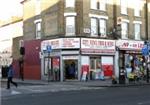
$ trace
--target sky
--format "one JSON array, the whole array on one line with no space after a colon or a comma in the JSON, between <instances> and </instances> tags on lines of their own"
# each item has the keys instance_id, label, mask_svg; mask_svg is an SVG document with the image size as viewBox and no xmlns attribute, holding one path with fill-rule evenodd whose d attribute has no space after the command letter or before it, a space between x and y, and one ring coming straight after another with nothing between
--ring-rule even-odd
<instances>
[{"instance_id":1,"label":"sky","mask_svg":"<svg viewBox=\"0 0 150 105\"><path fill-rule=\"evenodd\" d=\"M19 3L24 0L0 0L0 20L6 20L10 18L12 16L22 16L22 5Z\"/></svg>"}]
</instances>

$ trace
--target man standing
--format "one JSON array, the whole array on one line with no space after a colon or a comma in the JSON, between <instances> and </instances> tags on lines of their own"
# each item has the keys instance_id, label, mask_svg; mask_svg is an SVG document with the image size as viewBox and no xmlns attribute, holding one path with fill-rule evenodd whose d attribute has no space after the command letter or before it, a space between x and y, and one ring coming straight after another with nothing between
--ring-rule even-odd
<instances>
[{"instance_id":1,"label":"man standing","mask_svg":"<svg viewBox=\"0 0 150 105\"><path fill-rule=\"evenodd\" d=\"M14 73L12 65L10 65L7 73L8 80L7 81L7 89L10 89L10 83L11 83L17 87L18 86L16 82L13 82L13 79Z\"/></svg>"}]
</instances>

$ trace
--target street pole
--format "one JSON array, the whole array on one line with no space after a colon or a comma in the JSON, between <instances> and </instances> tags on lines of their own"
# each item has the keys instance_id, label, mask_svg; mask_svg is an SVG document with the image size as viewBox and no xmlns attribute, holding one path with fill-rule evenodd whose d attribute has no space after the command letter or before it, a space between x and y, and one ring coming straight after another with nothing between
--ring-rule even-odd
<instances>
[{"instance_id":1,"label":"street pole","mask_svg":"<svg viewBox=\"0 0 150 105\"><path fill-rule=\"evenodd\" d=\"M50 73L51 75L50 70L50 64L49 66L50 62L50 58L51 46L49 45L47 45L47 49L48 57L48 62L47 66L48 72L48 83L50 80Z\"/></svg>"},{"instance_id":2,"label":"street pole","mask_svg":"<svg viewBox=\"0 0 150 105\"><path fill-rule=\"evenodd\" d=\"M48 74L48 83L50 80L50 66L49 68L50 60L50 53L48 51L48 62L47 66Z\"/></svg>"},{"instance_id":3,"label":"street pole","mask_svg":"<svg viewBox=\"0 0 150 105\"><path fill-rule=\"evenodd\" d=\"M148 50L148 54L146 62L147 60L147 69L146 74L147 72L147 83L149 83L149 71L150 67L149 69L150 61L150 42L145 43L147 44Z\"/></svg>"}]
</instances>

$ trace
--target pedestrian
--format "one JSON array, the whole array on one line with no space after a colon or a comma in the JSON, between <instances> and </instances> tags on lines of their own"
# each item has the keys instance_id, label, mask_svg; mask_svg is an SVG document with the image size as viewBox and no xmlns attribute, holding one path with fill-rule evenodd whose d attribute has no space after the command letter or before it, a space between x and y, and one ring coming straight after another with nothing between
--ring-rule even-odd
<instances>
[{"instance_id":1,"label":"pedestrian","mask_svg":"<svg viewBox=\"0 0 150 105\"><path fill-rule=\"evenodd\" d=\"M7 89L10 89L10 83L11 83L16 86L17 89L18 84L15 82L13 82L14 71L12 65L10 65L7 73L7 80L8 78L7 83Z\"/></svg>"}]
</instances>

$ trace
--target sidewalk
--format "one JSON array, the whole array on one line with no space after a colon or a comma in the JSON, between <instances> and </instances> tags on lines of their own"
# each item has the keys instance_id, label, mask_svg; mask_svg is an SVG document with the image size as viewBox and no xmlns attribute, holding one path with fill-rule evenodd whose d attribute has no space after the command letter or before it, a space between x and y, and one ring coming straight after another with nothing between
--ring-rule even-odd
<instances>
[{"instance_id":1,"label":"sidewalk","mask_svg":"<svg viewBox=\"0 0 150 105\"><path fill-rule=\"evenodd\" d=\"M117 87L132 86L137 86L146 85L150 85L150 83L146 83L146 81L138 82L134 83L130 83L130 84L126 82L126 84L112 84L111 79L106 79L105 81L97 80L87 81L86 83L86 81L70 80L69 80L62 82L56 81L58 82L50 81L49 82L45 80L25 80L23 81L19 79L15 79L13 80L19 84L30 85L56 85L54 84L59 85L74 85L74 86L76 85L86 87ZM6 79L1 79L1 82L5 82L8 80Z\"/></svg>"},{"instance_id":2,"label":"sidewalk","mask_svg":"<svg viewBox=\"0 0 150 105\"><path fill-rule=\"evenodd\" d=\"M84 82L86 81L77 81L71 80L63 82L51 82L39 80L25 80L23 81L19 79L14 79L14 81L18 83L18 87L12 86L10 90L8 90L6 89L7 79L1 79L2 84L1 85L1 92L0 96L3 97L5 97L20 94L30 94L35 93L52 92L69 91L87 90L92 89L103 89L109 87L122 87L135 86L139 86L150 85L150 83L141 83L125 84L112 84L110 79L108 80L103 81L99 80L90 81Z\"/></svg>"}]
</instances>

